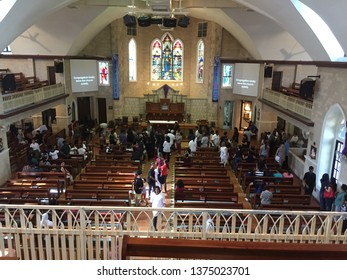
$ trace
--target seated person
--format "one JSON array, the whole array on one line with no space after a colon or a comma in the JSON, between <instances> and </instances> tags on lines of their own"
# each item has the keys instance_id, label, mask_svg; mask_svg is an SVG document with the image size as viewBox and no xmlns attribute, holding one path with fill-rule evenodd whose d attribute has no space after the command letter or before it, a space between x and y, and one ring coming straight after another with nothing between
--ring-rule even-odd
<instances>
[{"instance_id":1,"label":"seated person","mask_svg":"<svg viewBox=\"0 0 347 280\"><path fill-rule=\"evenodd\" d=\"M265 189L261 192L260 197L261 201L261 205L264 205L271 204L271 202L273 195L271 191L270 193L268 186L265 186Z\"/></svg>"},{"instance_id":2,"label":"seated person","mask_svg":"<svg viewBox=\"0 0 347 280\"><path fill-rule=\"evenodd\" d=\"M279 171L277 171L273 173L273 177L277 178L273 181L275 182L278 183L276 182L281 182L283 177L282 173Z\"/></svg>"},{"instance_id":3,"label":"seated person","mask_svg":"<svg viewBox=\"0 0 347 280\"><path fill-rule=\"evenodd\" d=\"M175 193L180 193L184 192L184 184L183 180L177 180L176 184L175 185Z\"/></svg>"}]
</instances>

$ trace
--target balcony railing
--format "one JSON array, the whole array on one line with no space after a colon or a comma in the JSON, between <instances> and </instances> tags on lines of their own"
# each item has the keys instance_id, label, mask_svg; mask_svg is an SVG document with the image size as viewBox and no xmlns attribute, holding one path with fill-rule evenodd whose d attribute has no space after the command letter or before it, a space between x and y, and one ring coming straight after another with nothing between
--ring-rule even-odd
<instances>
[{"instance_id":1,"label":"balcony railing","mask_svg":"<svg viewBox=\"0 0 347 280\"><path fill-rule=\"evenodd\" d=\"M265 89L263 97L264 99L292 112L308 119L311 119L312 113L312 107L313 105L311 101L307 101L301 98L284 94L278 91L274 91L269 89Z\"/></svg>"},{"instance_id":2,"label":"balcony railing","mask_svg":"<svg viewBox=\"0 0 347 280\"><path fill-rule=\"evenodd\" d=\"M59 83L60 84L51 85L36 89L17 92L9 94L2 95L2 102L0 105L0 114L8 113L9 112L29 105L36 104L48 99L56 97L65 93L65 89L63 84Z\"/></svg>"},{"instance_id":3,"label":"balcony railing","mask_svg":"<svg viewBox=\"0 0 347 280\"><path fill-rule=\"evenodd\" d=\"M116 207L42 206L22 206L0 205L0 255L8 251L15 250L18 258L26 260L30 259L59 260L72 259L86 260L91 259L104 260L120 258L122 238L125 234L144 238L149 237L228 240L236 241L259 242L321 243L326 244L347 244L347 230L341 232L347 220L347 213L299 211L231 210L205 209L183 209L168 208L160 209L157 226L158 231L154 231L152 224L152 208Z\"/></svg>"}]
</instances>

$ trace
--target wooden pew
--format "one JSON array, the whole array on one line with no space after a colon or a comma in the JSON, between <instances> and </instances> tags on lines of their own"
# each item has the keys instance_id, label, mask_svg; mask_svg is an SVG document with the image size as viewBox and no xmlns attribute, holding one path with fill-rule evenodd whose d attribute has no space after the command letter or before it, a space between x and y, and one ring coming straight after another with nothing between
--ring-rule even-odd
<instances>
[{"instance_id":1,"label":"wooden pew","mask_svg":"<svg viewBox=\"0 0 347 280\"><path fill-rule=\"evenodd\" d=\"M230 185L230 178L212 178L202 177L198 178L180 177L175 177L176 182L179 179L183 180L184 184L187 185L192 185L207 186L226 185Z\"/></svg>"},{"instance_id":2,"label":"wooden pew","mask_svg":"<svg viewBox=\"0 0 347 280\"><path fill-rule=\"evenodd\" d=\"M289 194L298 195L302 194L302 186L300 185L278 185L272 184L274 185L268 185L270 191L274 194ZM246 196L247 198L251 198L255 193L256 190L254 185L246 188Z\"/></svg>"},{"instance_id":3,"label":"wooden pew","mask_svg":"<svg viewBox=\"0 0 347 280\"><path fill-rule=\"evenodd\" d=\"M206 201L208 202L202 201L193 201L189 202L176 202L174 206L176 208L202 208L221 209L243 209L243 205L242 203L224 202L218 202Z\"/></svg>"},{"instance_id":4,"label":"wooden pew","mask_svg":"<svg viewBox=\"0 0 347 280\"><path fill-rule=\"evenodd\" d=\"M258 209L265 210L272 210L270 211L276 210L280 210L299 211L320 211L320 207L316 205L307 205L289 204L270 204L268 205L263 205L258 208Z\"/></svg>"},{"instance_id":5,"label":"wooden pew","mask_svg":"<svg viewBox=\"0 0 347 280\"><path fill-rule=\"evenodd\" d=\"M294 178L279 178L271 176L243 176L242 182L241 184L243 188L247 188L251 182L253 182L256 180L261 180L266 183L287 184L285 185L288 185L293 184Z\"/></svg>"},{"instance_id":6,"label":"wooden pew","mask_svg":"<svg viewBox=\"0 0 347 280\"><path fill-rule=\"evenodd\" d=\"M285 205L289 204L290 205L310 205L311 203L311 196L309 195L286 194L280 193L276 194L275 192L271 201L271 204L276 204ZM256 194L252 197L251 202L251 207L254 209L261 206L260 204L261 204L260 194Z\"/></svg>"},{"instance_id":7,"label":"wooden pew","mask_svg":"<svg viewBox=\"0 0 347 280\"><path fill-rule=\"evenodd\" d=\"M228 172L226 169L213 170L206 168L202 169L190 168L189 169L180 167L175 167L175 174L195 174L193 175L197 174L198 175L210 177L210 175L225 176L229 173Z\"/></svg>"},{"instance_id":8,"label":"wooden pew","mask_svg":"<svg viewBox=\"0 0 347 280\"><path fill-rule=\"evenodd\" d=\"M101 172L120 173L130 173L134 174L138 169L138 166L107 166L99 165L101 166L95 165L97 166L91 165L89 165L85 167L85 172L89 173L90 172Z\"/></svg>"},{"instance_id":9,"label":"wooden pew","mask_svg":"<svg viewBox=\"0 0 347 280\"><path fill-rule=\"evenodd\" d=\"M213 201L230 202L238 203L238 193L233 192L225 190L225 191L220 192L216 191L198 190L185 190L182 192L175 193L175 202L179 201L182 202L190 202L194 201L207 202Z\"/></svg>"},{"instance_id":10,"label":"wooden pew","mask_svg":"<svg viewBox=\"0 0 347 280\"><path fill-rule=\"evenodd\" d=\"M82 180L88 180L92 179L97 180L107 180L114 181L121 180L125 183L129 182L129 181L133 182L134 178L134 173L123 173L99 172L83 172L79 175L81 181Z\"/></svg>"},{"instance_id":11,"label":"wooden pew","mask_svg":"<svg viewBox=\"0 0 347 280\"><path fill-rule=\"evenodd\" d=\"M152 258L187 259L204 259L227 260L321 260L337 260L346 259L347 244L314 244L292 243L258 242L227 241L223 240L203 240L160 238L147 238L131 237L124 235L122 243L122 260L130 259L132 257ZM250 272L246 271L244 275L249 275Z\"/></svg>"}]
</instances>

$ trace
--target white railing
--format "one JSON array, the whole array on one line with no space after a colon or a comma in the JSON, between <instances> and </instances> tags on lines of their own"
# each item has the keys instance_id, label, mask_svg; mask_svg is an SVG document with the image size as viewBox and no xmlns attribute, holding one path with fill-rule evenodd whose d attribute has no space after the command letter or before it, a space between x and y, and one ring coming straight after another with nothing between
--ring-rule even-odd
<instances>
[{"instance_id":1,"label":"white railing","mask_svg":"<svg viewBox=\"0 0 347 280\"><path fill-rule=\"evenodd\" d=\"M51 85L36 89L17 92L9 94L2 95L2 106L0 106L0 114L1 114L33 104L39 103L45 100L61 95L65 94L65 89L63 84L59 83L60 84Z\"/></svg>"},{"instance_id":2,"label":"white railing","mask_svg":"<svg viewBox=\"0 0 347 280\"><path fill-rule=\"evenodd\" d=\"M308 119L311 119L312 113L312 109L313 103L309 101L305 101L304 99L294 97L283 94L281 92L275 91L268 89L264 89L264 91L263 98L281 107Z\"/></svg>"},{"instance_id":3,"label":"white railing","mask_svg":"<svg viewBox=\"0 0 347 280\"><path fill-rule=\"evenodd\" d=\"M347 230L342 232L344 222L347 218L347 213L299 211L226 210L210 209L181 209L169 208L161 209L161 214L158 219L158 231L154 231L152 224L152 208L120 207L35 206L22 206L0 205L0 256L14 249L19 259L36 259L53 260L78 259L82 260L93 259L118 259L121 253L121 245L122 238L125 234L139 237L153 237L230 240L234 241L316 243L347 244ZM45 212L49 217L49 221L42 223Z\"/></svg>"}]
</instances>

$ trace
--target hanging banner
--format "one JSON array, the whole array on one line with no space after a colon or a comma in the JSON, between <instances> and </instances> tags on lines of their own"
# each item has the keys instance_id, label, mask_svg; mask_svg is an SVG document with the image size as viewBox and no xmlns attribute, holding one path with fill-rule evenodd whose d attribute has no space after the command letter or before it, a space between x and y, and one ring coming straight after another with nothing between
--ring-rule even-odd
<instances>
[{"instance_id":1,"label":"hanging banner","mask_svg":"<svg viewBox=\"0 0 347 280\"><path fill-rule=\"evenodd\" d=\"M215 57L214 58L214 65L213 80L212 97L212 102L218 102L219 97L220 81L220 58L221 57L217 56Z\"/></svg>"},{"instance_id":2,"label":"hanging banner","mask_svg":"<svg viewBox=\"0 0 347 280\"><path fill-rule=\"evenodd\" d=\"M119 100L119 67L118 54L114 54L112 57L113 73L113 100Z\"/></svg>"}]
</instances>

